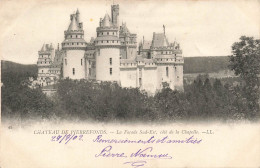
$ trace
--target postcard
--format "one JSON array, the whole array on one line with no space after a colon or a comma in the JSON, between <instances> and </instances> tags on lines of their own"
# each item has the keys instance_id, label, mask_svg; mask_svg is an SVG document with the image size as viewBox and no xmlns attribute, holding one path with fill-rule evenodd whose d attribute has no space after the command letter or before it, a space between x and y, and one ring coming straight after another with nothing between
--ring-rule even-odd
<instances>
[{"instance_id":1,"label":"postcard","mask_svg":"<svg viewBox=\"0 0 260 168\"><path fill-rule=\"evenodd\" d=\"M247 1L186 0L182 1L128 0L103 0L99 1L87 0L1 0L0 9L1 100L0 161L0 168L156 168L195 167L260 167L260 161L260 37L260 1L255 0Z\"/></svg>"}]
</instances>

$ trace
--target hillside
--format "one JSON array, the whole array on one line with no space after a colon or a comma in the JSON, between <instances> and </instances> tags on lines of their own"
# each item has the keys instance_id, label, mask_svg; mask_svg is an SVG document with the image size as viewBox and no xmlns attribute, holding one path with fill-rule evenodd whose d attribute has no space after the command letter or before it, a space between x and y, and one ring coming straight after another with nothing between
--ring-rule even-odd
<instances>
[{"instance_id":1,"label":"hillside","mask_svg":"<svg viewBox=\"0 0 260 168\"><path fill-rule=\"evenodd\" d=\"M215 57L185 57L184 60L184 74L195 73L216 73L220 71L227 70L228 68L229 61L228 56L217 56Z\"/></svg>"},{"instance_id":2,"label":"hillside","mask_svg":"<svg viewBox=\"0 0 260 168\"><path fill-rule=\"evenodd\" d=\"M22 74L27 73L34 75L32 76L37 75L37 65L33 64L21 64L9 61L7 61L1 60L1 70L2 74L6 72L18 72Z\"/></svg>"}]
</instances>

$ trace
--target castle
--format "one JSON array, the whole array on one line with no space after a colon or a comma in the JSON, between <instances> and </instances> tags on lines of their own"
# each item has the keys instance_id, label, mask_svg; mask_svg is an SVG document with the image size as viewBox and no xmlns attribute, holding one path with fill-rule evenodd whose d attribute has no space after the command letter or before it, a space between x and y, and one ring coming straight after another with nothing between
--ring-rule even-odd
<instances>
[{"instance_id":1,"label":"castle","mask_svg":"<svg viewBox=\"0 0 260 168\"><path fill-rule=\"evenodd\" d=\"M183 67L184 61L181 48L177 42L169 43L165 33L165 26L163 33L153 33L153 37L152 41L148 41L142 40L137 48L137 35L130 32L125 23L119 26L119 5L111 5L111 17L106 13L104 18L100 18L100 22L96 30L96 38L91 38L90 42L84 41L84 33L83 24L80 19L80 13L78 9L75 14L70 14L70 24L68 28L64 33L64 41L62 42L61 49L58 47L55 51L52 44L44 44L38 53L39 55L37 63L38 67L38 76L37 81L40 86L54 85L59 78L86 79L100 81L107 81L116 82L123 87L137 87L150 93L154 93L162 88L164 82L168 83L169 88L183 90Z\"/></svg>"}]
</instances>

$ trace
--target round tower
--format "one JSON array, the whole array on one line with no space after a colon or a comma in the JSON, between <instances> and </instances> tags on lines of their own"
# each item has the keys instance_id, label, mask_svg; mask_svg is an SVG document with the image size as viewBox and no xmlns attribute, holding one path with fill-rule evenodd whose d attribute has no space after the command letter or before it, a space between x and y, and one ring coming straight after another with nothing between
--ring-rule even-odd
<instances>
[{"instance_id":1,"label":"round tower","mask_svg":"<svg viewBox=\"0 0 260 168\"><path fill-rule=\"evenodd\" d=\"M117 26L113 24L108 14L106 14L104 18L100 20L100 24L98 28L96 29L97 33L97 38L95 39L96 55L95 54L96 60L96 80L101 81L115 81L119 82L120 78L120 45L121 45L119 37L118 28Z\"/></svg>"},{"instance_id":2,"label":"round tower","mask_svg":"<svg viewBox=\"0 0 260 168\"><path fill-rule=\"evenodd\" d=\"M79 22L80 20L80 14L78 10L77 10L76 14L72 14L70 18L71 22L68 28L64 33L64 37L65 39L62 43L62 50L65 50L65 55L63 61L63 77L66 78L68 77L72 79L81 79L85 78L85 66L84 55L86 46L86 42L84 39L84 35L83 24Z\"/></svg>"}]
</instances>

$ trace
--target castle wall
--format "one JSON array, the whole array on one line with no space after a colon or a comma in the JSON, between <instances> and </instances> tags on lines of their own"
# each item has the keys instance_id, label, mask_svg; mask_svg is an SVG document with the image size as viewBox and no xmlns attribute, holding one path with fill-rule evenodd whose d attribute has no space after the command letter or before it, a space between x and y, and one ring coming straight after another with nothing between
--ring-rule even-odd
<instances>
[{"instance_id":1,"label":"castle wall","mask_svg":"<svg viewBox=\"0 0 260 168\"><path fill-rule=\"evenodd\" d=\"M176 66L175 74L174 78L175 76L175 88L178 90L183 90L183 65L176 65L175 68Z\"/></svg>"},{"instance_id":2,"label":"castle wall","mask_svg":"<svg viewBox=\"0 0 260 168\"><path fill-rule=\"evenodd\" d=\"M85 78L85 74L84 55L85 51L83 50L66 50L66 55L63 61L63 77L66 78L68 77L72 79L81 79Z\"/></svg>"},{"instance_id":3,"label":"castle wall","mask_svg":"<svg viewBox=\"0 0 260 168\"><path fill-rule=\"evenodd\" d=\"M144 89L148 92L155 93L156 89L157 77L156 72L157 74L157 69L158 68L154 67L149 68L151 67L147 68L143 68L142 75L142 84L143 89Z\"/></svg>"},{"instance_id":4,"label":"castle wall","mask_svg":"<svg viewBox=\"0 0 260 168\"><path fill-rule=\"evenodd\" d=\"M163 85L161 84L165 82L168 83L170 88L173 89L174 89L175 77L175 75L174 66L170 64L161 64L157 65L157 76L158 78L157 83L157 87L158 89L162 89ZM168 74L167 72L168 70Z\"/></svg>"},{"instance_id":5,"label":"castle wall","mask_svg":"<svg viewBox=\"0 0 260 168\"><path fill-rule=\"evenodd\" d=\"M108 47L110 48L106 48L96 49L100 51L97 51L96 54L96 80L103 81L115 81L119 82L120 78L120 67L119 69L120 63L120 49L118 48L112 48ZM110 64L110 59L112 59L112 64ZM110 73L110 68L112 71L112 73Z\"/></svg>"},{"instance_id":6,"label":"castle wall","mask_svg":"<svg viewBox=\"0 0 260 168\"><path fill-rule=\"evenodd\" d=\"M121 86L124 87L133 87L133 88L137 87L137 80L136 82L137 76L137 72L136 68L121 68L120 71L120 76Z\"/></svg>"}]
</instances>

